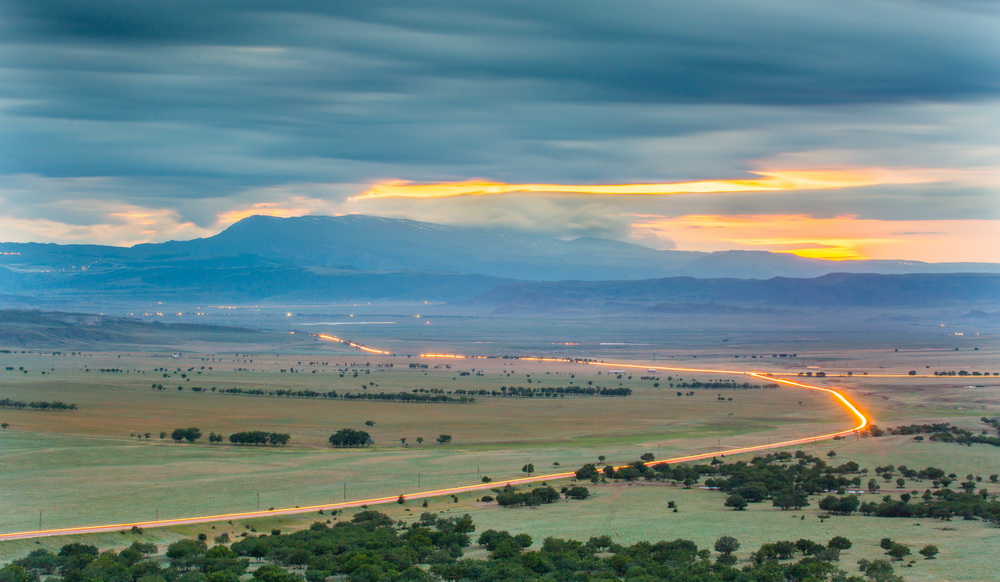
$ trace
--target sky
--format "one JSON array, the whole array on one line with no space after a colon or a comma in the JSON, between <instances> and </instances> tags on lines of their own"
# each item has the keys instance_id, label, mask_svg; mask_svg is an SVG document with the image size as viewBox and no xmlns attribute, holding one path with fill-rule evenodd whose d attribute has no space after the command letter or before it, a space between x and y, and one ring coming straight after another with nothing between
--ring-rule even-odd
<instances>
[{"instance_id":1,"label":"sky","mask_svg":"<svg viewBox=\"0 0 1000 582\"><path fill-rule=\"evenodd\" d=\"M670 0L422 1L308 2L296 0L5 0L0 6L0 240L125 245L211 236L245 216L359 213L560 237L599 236L665 249L709 251L736 249L779 251L817 258L1000 262L1000 4L992 0L836 0L676 1Z\"/></svg>"}]
</instances>

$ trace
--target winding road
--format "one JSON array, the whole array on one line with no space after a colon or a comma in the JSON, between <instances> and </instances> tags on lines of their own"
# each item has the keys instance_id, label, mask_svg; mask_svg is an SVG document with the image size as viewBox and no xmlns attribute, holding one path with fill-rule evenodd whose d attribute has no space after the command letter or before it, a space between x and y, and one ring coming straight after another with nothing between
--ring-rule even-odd
<instances>
[{"instance_id":1,"label":"winding road","mask_svg":"<svg viewBox=\"0 0 1000 582\"><path fill-rule=\"evenodd\" d=\"M673 367L653 365L572 360L573 362L617 369L636 369L661 371L705 373L750 376L799 388L824 392L830 395L833 403L839 408L846 409L857 422L851 427L835 432L785 441L739 448L726 449L644 463L649 466L700 460L717 456L753 452L803 444L848 435L864 429L870 422L866 415L841 393L834 389L781 378L761 372ZM398 502L399 496L383 497L312 506L172 519L66 528L0 534L0 541L63 535L110 532L140 528L149 528L203 523L227 520L265 517L316 512L320 510L333 510ZM510 485L567 479L575 476L575 471L570 471L440 489L402 494L408 500L484 490ZM317 335L319 339L342 343L369 353L385 355L389 353L331 336ZM424 358L464 359L469 357L453 354L420 354ZM526 360L560 362L572 361L559 358L520 358Z\"/></svg>"}]
</instances>

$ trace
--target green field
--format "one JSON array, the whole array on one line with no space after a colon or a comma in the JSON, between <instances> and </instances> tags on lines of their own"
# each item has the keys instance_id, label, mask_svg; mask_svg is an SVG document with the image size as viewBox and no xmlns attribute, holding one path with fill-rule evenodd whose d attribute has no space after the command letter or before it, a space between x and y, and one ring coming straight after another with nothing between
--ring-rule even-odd
<instances>
[{"instance_id":1,"label":"green field","mask_svg":"<svg viewBox=\"0 0 1000 582\"><path fill-rule=\"evenodd\" d=\"M336 503L375 497L474 483L484 474L496 479L519 477L522 464L533 463L539 473L571 470L604 454L611 463L629 462L648 450L660 458L773 442L847 428L852 419L824 394L792 388L768 390L697 390L679 398L670 382L721 379L724 375L636 371L608 374L615 367L517 360L449 360L365 356L335 344L287 346L221 346L200 344L189 350L90 352L21 351L0 354L0 397L24 400L57 400L78 404L77 411L52 412L0 409L0 420L11 426L0 434L4 487L0 490L1 532L22 531L49 528L251 511L261 509ZM878 539L888 536L916 547L932 542L942 547L940 558L900 571L911 580L990 580L990 560L980 547L1000 547L1000 531L979 522L940 522L853 517L819 520L815 505L792 516L767 505L736 513L722 507L722 493L664 485L597 485L593 499L532 509L504 510L465 494L456 505L448 499L431 500L429 510L472 512L480 530L491 528L530 533L537 541L548 535L581 538L608 533L620 541L685 537L707 546L721 535L734 535L742 541L741 558L767 540L848 536L856 545L844 555L845 568L861 557L879 557ZM857 371L856 376L812 380L843 388L881 426L935 421L979 429L978 417L1000 414L1000 381L992 377L882 378L880 372L900 373L920 367L929 355L913 338L880 338L855 349L833 344L798 345L796 361L771 358L770 353L789 346L762 343L759 358L748 358L745 345L693 345L669 364L796 373L815 365L834 374ZM934 465L958 473L988 474L1000 467L1000 450L982 444L969 447L885 437L812 444L806 448L815 454L833 450L870 468L882 464ZM396 392L416 390L497 389L501 386L555 387L571 385L631 388L630 397L501 398L477 397L476 403L409 403L241 396L218 393L225 388ZM279 448L177 443L158 434L189 425L224 434L246 430L288 432L291 445ZM935 366L989 370L997 360L993 341L984 337L981 350L947 354L935 343ZM357 450L330 448L326 437L343 426L369 430L377 445ZM244 531L245 525L223 523L146 532L165 541L196 532ZM305 527L315 515L254 520L256 529ZM25 541L0 544L0 559L21 556L39 543ZM463 348L506 353L506 346L476 344ZM110 545L131 535L105 534L93 538ZM454 443L439 446L434 439L441 433L453 434ZM386 509L401 518L411 513L395 505ZM67 541L54 537L40 542L47 548ZM680 513L665 510L667 500L678 501ZM525 343L539 348L544 342L537 337ZM662 353L648 364L667 364ZM379 348L376 338L358 338Z\"/></svg>"},{"instance_id":2,"label":"green field","mask_svg":"<svg viewBox=\"0 0 1000 582\"><path fill-rule=\"evenodd\" d=\"M497 479L516 477L526 462L560 471L553 463L572 469L601 455L626 463L648 449L665 457L794 437L840 428L851 420L841 410L830 411L828 396L787 388L765 390L693 391L694 395L678 397L664 376L658 381L612 376L592 366L537 362L475 361L438 364L429 359L429 369L371 368L363 364L392 362L390 357L331 362L302 373L280 372L301 365L287 356L231 358L223 366L218 357L155 358L148 355L107 354L58 356L18 353L2 376L7 397L26 400L57 400L78 404L78 411L56 412L3 410L3 418L12 426L2 433L6 476L2 497L6 532L37 528L37 511L42 510L44 527L61 527L184 516L212 514L255 509L258 492L265 508L330 503L342 500L346 482L348 500L465 484L487 475ZM625 386L635 390L630 397L502 398L482 397L473 403L407 403L258 397L191 391L195 381L201 385L361 391L362 383L387 392L435 387L564 386L568 383ZM291 445L279 448L177 443L158 434L189 425L224 434L257 429L292 434ZM364 450L332 449L326 441L331 433L342 427L368 428L377 444ZM168 363L185 370L203 366L207 368L188 381L172 373L153 372ZM167 382L188 387L152 390L150 384ZM453 434L453 444L437 445L436 436ZM81 364L92 370L113 369L130 372L82 372Z\"/></svg>"}]
</instances>

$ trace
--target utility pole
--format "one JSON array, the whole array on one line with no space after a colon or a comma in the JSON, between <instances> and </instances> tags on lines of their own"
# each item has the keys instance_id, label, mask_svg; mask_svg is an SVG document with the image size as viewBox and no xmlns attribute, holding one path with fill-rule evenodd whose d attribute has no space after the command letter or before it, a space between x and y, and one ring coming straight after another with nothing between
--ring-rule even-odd
<instances>
[{"instance_id":1,"label":"utility pole","mask_svg":"<svg viewBox=\"0 0 1000 582\"><path fill-rule=\"evenodd\" d=\"M347 484L345 481L343 484L343 496L345 503L347 500Z\"/></svg>"},{"instance_id":2,"label":"utility pole","mask_svg":"<svg viewBox=\"0 0 1000 582\"><path fill-rule=\"evenodd\" d=\"M417 475L417 484L418 490L421 486L421 475L419 472Z\"/></svg>"},{"instance_id":3,"label":"utility pole","mask_svg":"<svg viewBox=\"0 0 1000 582\"><path fill-rule=\"evenodd\" d=\"M155 510L156 514L156 521L159 521L159 513L158 509Z\"/></svg>"},{"instance_id":4,"label":"utility pole","mask_svg":"<svg viewBox=\"0 0 1000 582\"><path fill-rule=\"evenodd\" d=\"M38 526L39 532L42 528L42 510L39 510L39 524Z\"/></svg>"},{"instance_id":5,"label":"utility pole","mask_svg":"<svg viewBox=\"0 0 1000 582\"><path fill-rule=\"evenodd\" d=\"M259 492L256 493L257 501L257 510L259 513L260 509L260 496Z\"/></svg>"}]
</instances>

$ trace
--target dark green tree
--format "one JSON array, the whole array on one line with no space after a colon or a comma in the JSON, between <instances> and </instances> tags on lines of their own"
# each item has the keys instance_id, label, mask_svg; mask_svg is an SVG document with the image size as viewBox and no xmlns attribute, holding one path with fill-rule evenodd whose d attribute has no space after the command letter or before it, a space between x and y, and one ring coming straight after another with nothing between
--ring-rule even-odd
<instances>
[{"instance_id":1,"label":"dark green tree","mask_svg":"<svg viewBox=\"0 0 1000 582\"><path fill-rule=\"evenodd\" d=\"M739 511L745 510L748 505L747 500L740 495L736 494L728 496L724 504L724 506L733 508L734 510Z\"/></svg>"},{"instance_id":2,"label":"dark green tree","mask_svg":"<svg viewBox=\"0 0 1000 582\"><path fill-rule=\"evenodd\" d=\"M598 471L595 465L590 463L587 463L582 467L575 472L576 478L580 480L589 480L598 475Z\"/></svg>"},{"instance_id":3,"label":"dark green tree","mask_svg":"<svg viewBox=\"0 0 1000 582\"><path fill-rule=\"evenodd\" d=\"M171 437L174 441L179 442L186 439L190 444L202 437L202 431L196 427L190 427L188 428L177 428L171 433Z\"/></svg>"},{"instance_id":4,"label":"dark green tree","mask_svg":"<svg viewBox=\"0 0 1000 582\"><path fill-rule=\"evenodd\" d=\"M10 564L0 569L0 582L38 582L39 578L37 574L30 572L22 566Z\"/></svg>"},{"instance_id":5,"label":"dark green tree","mask_svg":"<svg viewBox=\"0 0 1000 582\"><path fill-rule=\"evenodd\" d=\"M893 543L887 551L886 553L896 561L901 561L905 557L910 555L911 551L908 545L900 543Z\"/></svg>"},{"instance_id":6,"label":"dark green tree","mask_svg":"<svg viewBox=\"0 0 1000 582\"><path fill-rule=\"evenodd\" d=\"M348 428L344 428L331 435L329 439L330 444L335 447L344 447L367 446L374 443L369 434L365 431L357 430Z\"/></svg>"},{"instance_id":7,"label":"dark green tree","mask_svg":"<svg viewBox=\"0 0 1000 582\"><path fill-rule=\"evenodd\" d=\"M714 547L715 551L725 554L730 554L736 551L740 548L740 543L734 536L722 536L715 542Z\"/></svg>"},{"instance_id":8,"label":"dark green tree","mask_svg":"<svg viewBox=\"0 0 1000 582\"><path fill-rule=\"evenodd\" d=\"M773 506L778 507L784 511L790 509L795 509L797 510L810 505L807 494L802 491L786 491L775 495L772 501Z\"/></svg>"}]
</instances>

